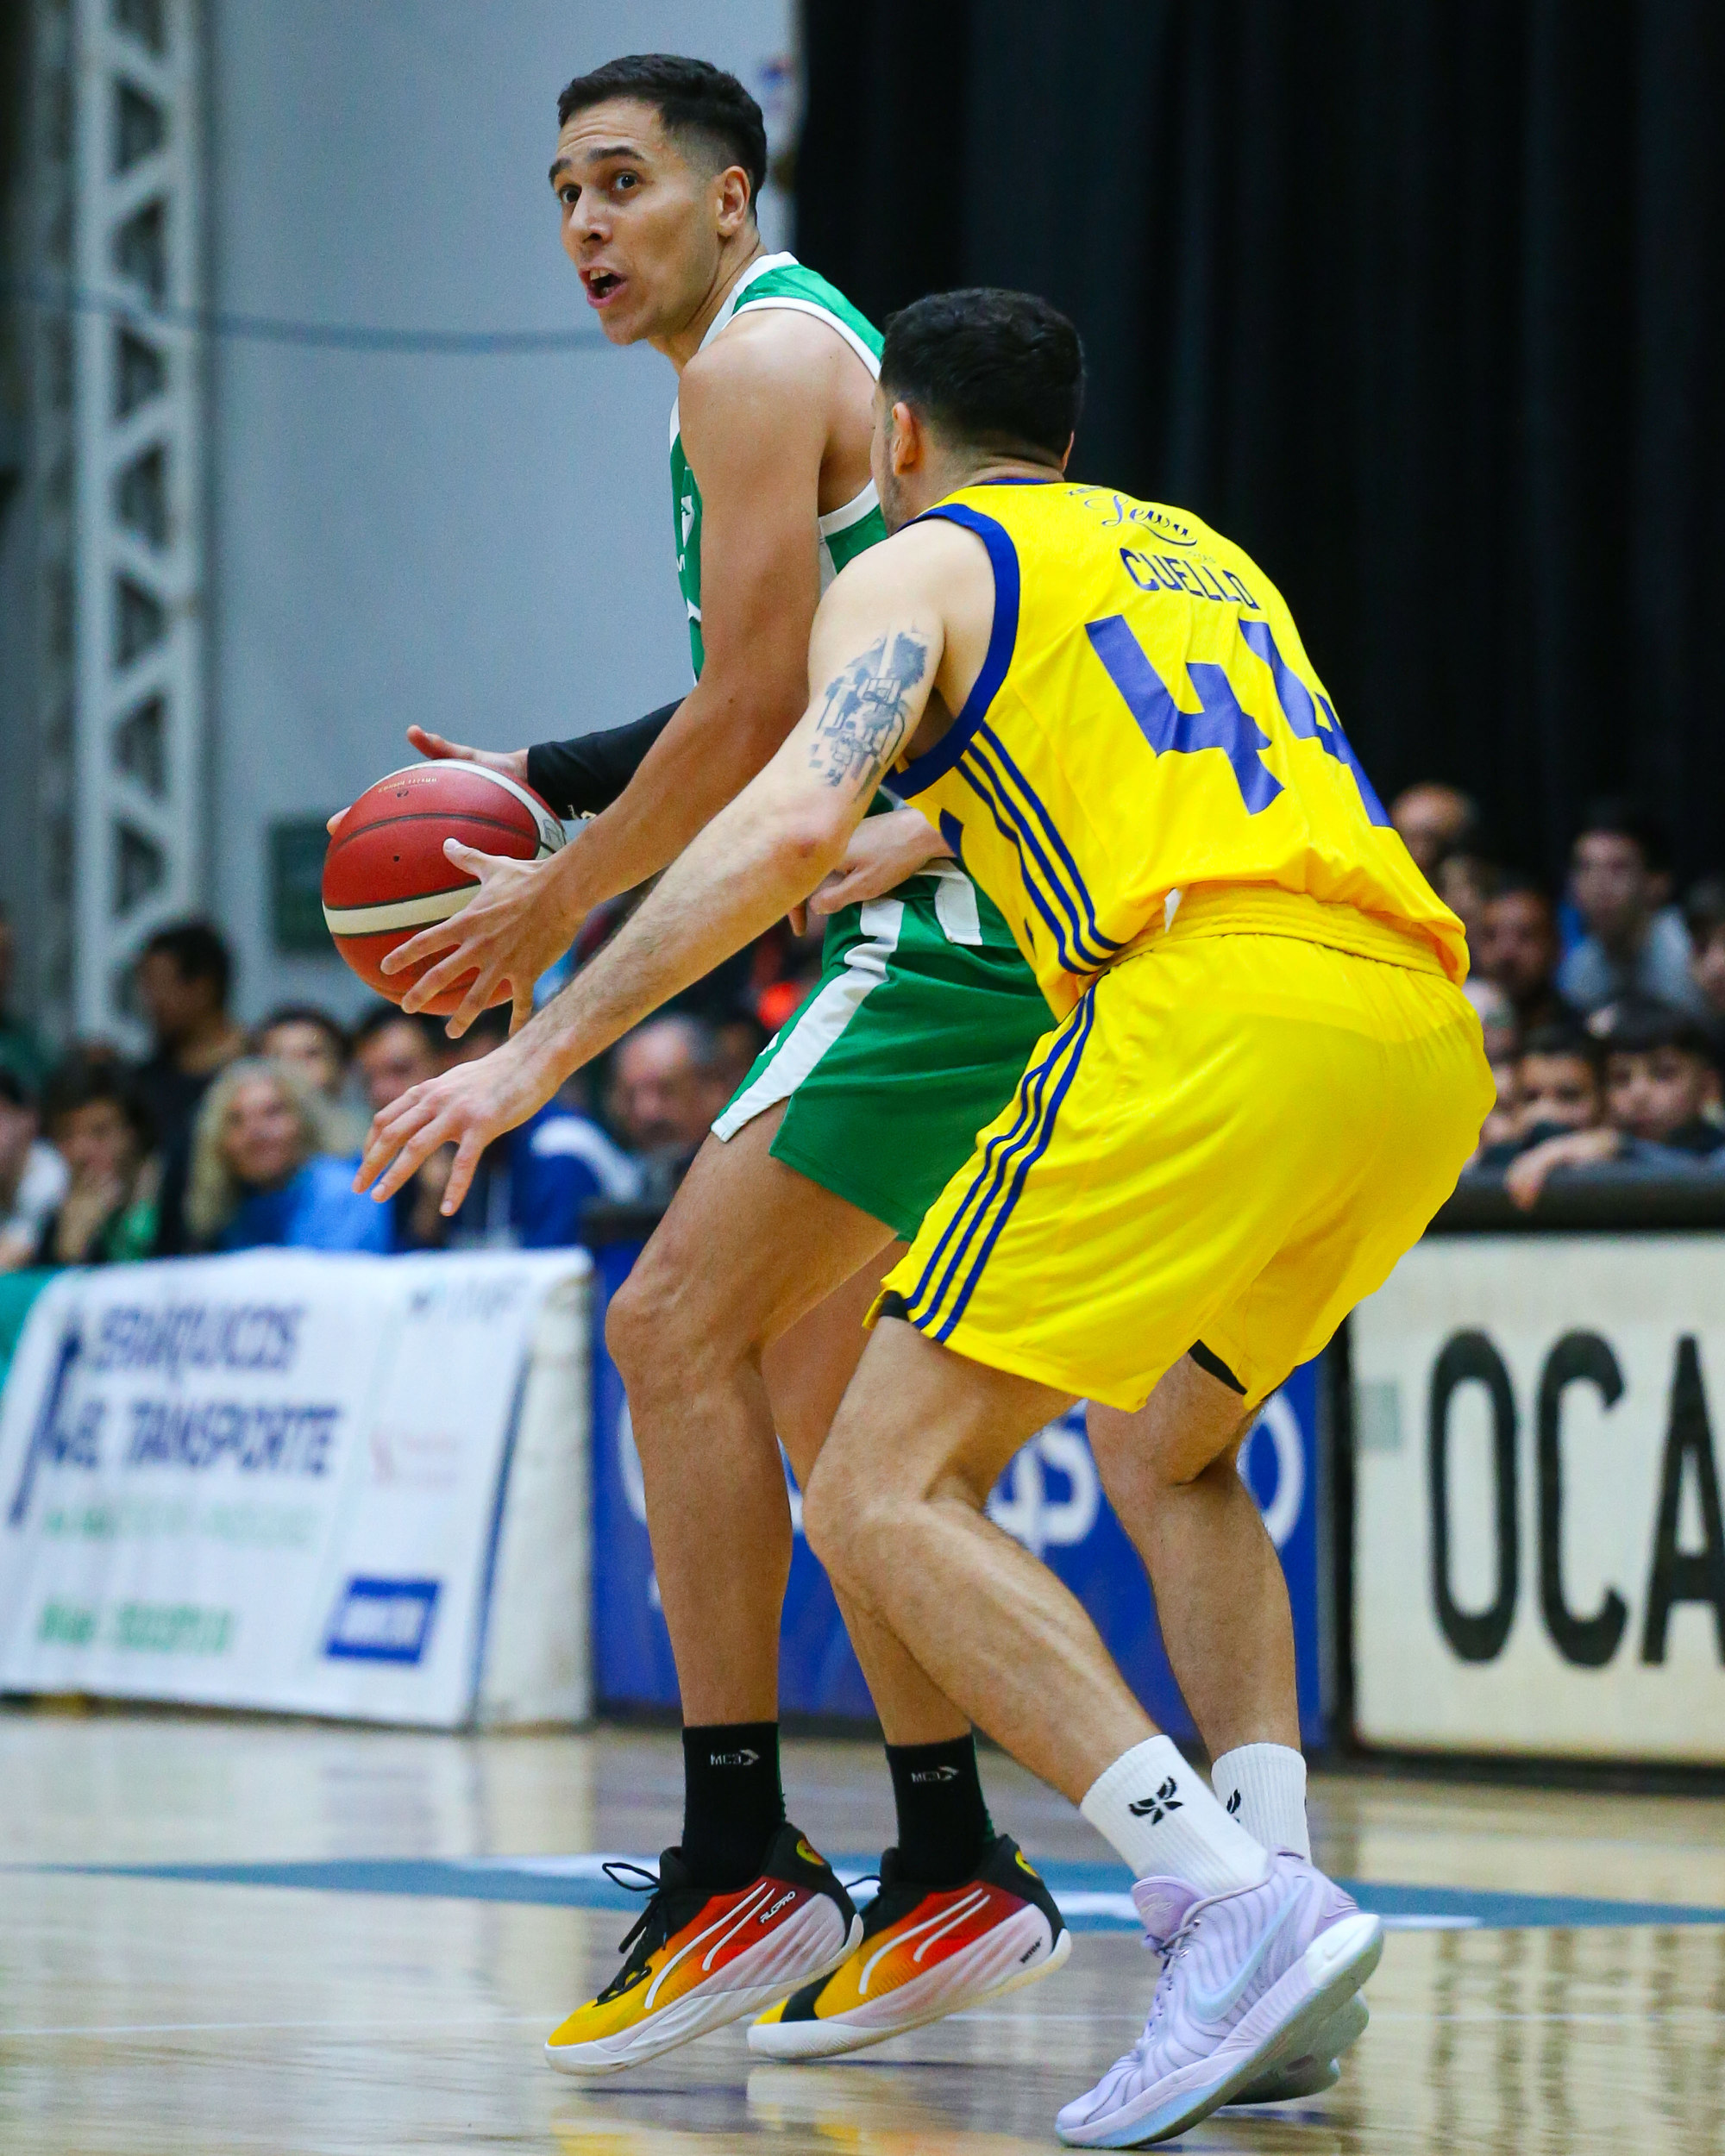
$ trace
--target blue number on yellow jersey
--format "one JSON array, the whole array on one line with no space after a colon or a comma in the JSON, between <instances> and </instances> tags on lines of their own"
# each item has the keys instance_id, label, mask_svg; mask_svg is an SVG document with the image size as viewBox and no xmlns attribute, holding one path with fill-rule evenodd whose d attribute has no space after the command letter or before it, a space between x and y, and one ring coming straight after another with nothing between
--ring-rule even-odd
<instances>
[{"instance_id":1,"label":"blue number on yellow jersey","mask_svg":"<svg viewBox=\"0 0 1725 2156\"><path fill-rule=\"evenodd\" d=\"M1468 968L1463 929L1413 863L1355 757L1280 594L1241 550L1188 514L1076 483L1008 480L962 489L926 513L969 528L987 545L996 583L993 632L982 672L964 708L941 741L892 779L893 787L936 819L973 876L1001 908L1055 1010L1070 1010L1086 983L1201 887L1266 887L1305 894L1339 909L1325 935L1371 951L1371 923L1387 924L1396 946L1413 931L1458 982Z\"/></svg>"}]
</instances>

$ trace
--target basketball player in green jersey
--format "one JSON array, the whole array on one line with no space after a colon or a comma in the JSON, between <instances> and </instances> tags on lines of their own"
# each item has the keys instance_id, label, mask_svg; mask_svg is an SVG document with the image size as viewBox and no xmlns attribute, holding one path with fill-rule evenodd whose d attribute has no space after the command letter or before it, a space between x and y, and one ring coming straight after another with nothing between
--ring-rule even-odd
<instances>
[{"instance_id":1,"label":"basketball player in green jersey","mask_svg":"<svg viewBox=\"0 0 1725 2156\"><path fill-rule=\"evenodd\" d=\"M751 1072L615 1306L609 1333L629 1390L662 1594L682 1688L688 1797L684 1836L618 1983L559 2030L553 2062L579 2072L634 2063L747 2010L763 1988L723 1967L689 1996L658 1974L751 1890L783 1812L777 1771L776 1643L790 1537L773 1424L805 1480L862 1345L861 1319L880 1278L980 1129L1009 1095L1048 1014L1002 922L913 811L871 817L837 884L875 900L834 913L821 987ZM600 812L545 870L460 852L486 887L461 913L405 950L400 963L442 957L407 1002L476 971L466 1018L507 981L524 1017L533 980L562 953L590 906L656 873L767 761L803 709L807 630L830 572L884 534L866 461L879 335L830 285L787 257L767 255L750 214L764 156L758 115L738 85L694 61L617 62L567 91L554 179L568 248L613 342L652 342L680 370L672 456L676 542L698 685L681 703L612 731L499 756L413 730L422 751L497 761L569 812ZM900 1827L859 1958L750 2031L756 2050L796 2058L853 2048L969 2003L1064 1953L1057 1918L987 1821L968 1727L881 1628L845 1612L888 1737ZM1133 1417L1092 1413L1103 1478L1158 1581L1190 1602L1177 1521L1182 1507L1242 1510L1246 1557L1279 1592L1280 1573L1239 1477L1162 1477ZM1290 1640L1268 1685L1282 1707L1248 1725L1218 1718L1170 1638L1211 1751L1239 1762L1233 1808L1270 1846L1305 1844ZM1264 2091L1290 2095L1334 2078L1327 2061Z\"/></svg>"},{"instance_id":2,"label":"basketball player in green jersey","mask_svg":"<svg viewBox=\"0 0 1725 2156\"><path fill-rule=\"evenodd\" d=\"M881 1272L1015 1082L1049 1012L1000 915L950 860L906 881L880 866L899 847L910 870L944 853L920 818L882 802L870 868L893 893L834 916L820 987L750 1073L611 1312L610 1339L627 1388L685 1719L686 1824L617 1980L556 2031L549 2055L565 2071L612 2072L823 1981L861 1941L848 1896L785 1821L777 1747L777 1645L792 1532L775 1430L805 1479L862 1347L862 1319ZM850 558L886 536L869 467L879 333L825 279L762 243L753 209L766 164L762 116L740 85L700 61L651 55L602 67L564 91L552 178L567 248L610 340L654 344L679 373L670 435L674 535L697 686L677 705L615 732L501 758L566 813L591 813L558 878L520 878L480 856L485 884L453 934L417 940L405 963L436 953L448 979L480 969L457 1030L506 978L527 1015L533 980L568 947L589 909L664 868L778 749L805 704L807 640L822 588ZM868 2014L812 2022L803 2052L847 2050L965 2006L1059 1965L1070 1942L1048 1891L988 1818L969 1727L881 1627L859 1619L850 1631L887 1735L900 1822L862 1952L878 1955L884 1929L916 1931L922 1959L888 1955L867 1985ZM414 731L426 752L482 755Z\"/></svg>"}]
</instances>

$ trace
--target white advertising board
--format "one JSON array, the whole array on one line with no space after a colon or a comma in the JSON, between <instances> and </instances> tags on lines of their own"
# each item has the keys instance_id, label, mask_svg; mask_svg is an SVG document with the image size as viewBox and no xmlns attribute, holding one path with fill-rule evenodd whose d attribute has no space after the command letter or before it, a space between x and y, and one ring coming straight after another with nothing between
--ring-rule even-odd
<instances>
[{"instance_id":1,"label":"white advertising board","mask_svg":"<svg viewBox=\"0 0 1725 2156\"><path fill-rule=\"evenodd\" d=\"M1357 1733L1382 1746L1534 1755L1725 1763L1725 1533L1720 1502L1721 1416L1725 1410L1725 1238L1714 1236L1434 1237L1417 1246L1350 1321L1354 1432L1353 1636Z\"/></svg>"},{"instance_id":2,"label":"white advertising board","mask_svg":"<svg viewBox=\"0 0 1725 2156\"><path fill-rule=\"evenodd\" d=\"M530 1533L503 1529L533 1342L549 1301L584 1303L587 1259L580 1252L380 1258L262 1250L239 1256L69 1273L50 1285L32 1309L0 1405L0 1690L128 1696L457 1727L475 1714L500 1545L530 1544ZM536 1689L517 1640L510 1690ZM568 1403L576 1389L553 1375L549 1396ZM585 1698L585 1672L562 1689Z\"/></svg>"}]
</instances>

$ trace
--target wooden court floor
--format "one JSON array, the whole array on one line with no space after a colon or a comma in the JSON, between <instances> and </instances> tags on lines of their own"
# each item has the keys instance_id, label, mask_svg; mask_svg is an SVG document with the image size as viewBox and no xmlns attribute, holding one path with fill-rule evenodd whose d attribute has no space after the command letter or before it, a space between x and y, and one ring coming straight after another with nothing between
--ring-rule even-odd
<instances>
[{"instance_id":1,"label":"wooden court floor","mask_svg":"<svg viewBox=\"0 0 1725 2156\"><path fill-rule=\"evenodd\" d=\"M1154 1968L1111 1909L1125 1882L1074 1811L996 1758L986 1765L995 1814L1092 1915L1065 1971L1016 1998L831 2065L753 2065L738 2031L722 2032L637 2074L587 2088L549 2073L539 2049L548 2027L612 1973L628 1913L579 1904L605 1892L584 1853L656 1851L678 1832L678 1751L673 1735L615 1733L465 1739L173 1714L0 1711L0 2149L7 2156L205 2156L205 2152L525 2151L682 2156L742 2149L839 2156L988 2155L1052 2147L1053 2112L1134 2038ZM1327 2156L1609 2151L1714 2156L1725 2148L1725 1800L1560 1795L1458 1783L1333 1777L1314 1785L1318 1860L1377 1894L1396 1924L1369 1995L1374 2020L1334 2092L1297 2107L1219 2115L1184 2138L1182 2149ZM798 1743L787 1761L793 1817L829 1852L875 1852L889 1823L884 1767L868 1745Z\"/></svg>"}]
</instances>

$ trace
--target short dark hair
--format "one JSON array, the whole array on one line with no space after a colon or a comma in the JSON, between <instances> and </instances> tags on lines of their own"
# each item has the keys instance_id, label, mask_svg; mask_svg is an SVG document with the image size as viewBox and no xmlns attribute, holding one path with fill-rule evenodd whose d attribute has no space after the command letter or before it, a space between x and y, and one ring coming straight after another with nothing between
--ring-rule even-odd
<instances>
[{"instance_id":1,"label":"short dark hair","mask_svg":"<svg viewBox=\"0 0 1725 2156\"><path fill-rule=\"evenodd\" d=\"M354 1054L386 1031L400 1024L417 1031L434 1051L440 1048L443 1037L440 1022L428 1012L406 1012L392 1003L380 1002L368 1010L352 1030L348 1037Z\"/></svg>"},{"instance_id":2,"label":"short dark hair","mask_svg":"<svg viewBox=\"0 0 1725 2156\"><path fill-rule=\"evenodd\" d=\"M1725 876L1709 876L1697 881L1690 889L1684 901L1684 917L1692 941L1697 946L1705 946L1725 928Z\"/></svg>"},{"instance_id":3,"label":"short dark hair","mask_svg":"<svg viewBox=\"0 0 1725 2156\"><path fill-rule=\"evenodd\" d=\"M1515 1057L1518 1063L1529 1056L1574 1058L1586 1062L1597 1078L1602 1069L1603 1044L1584 1027L1575 1022L1560 1020L1533 1028L1523 1037Z\"/></svg>"},{"instance_id":4,"label":"short dark hair","mask_svg":"<svg viewBox=\"0 0 1725 2156\"><path fill-rule=\"evenodd\" d=\"M147 1152L155 1142L154 1121L128 1069L115 1059L105 1057L89 1058L74 1053L61 1062L51 1075L44 1094L44 1120L51 1132L60 1118L98 1103L111 1103L121 1111L137 1138L141 1150Z\"/></svg>"},{"instance_id":5,"label":"short dark hair","mask_svg":"<svg viewBox=\"0 0 1725 2156\"><path fill-rule=\"evenodd\" d=\"M225 1008L231 987L233 969L232 954L226 941L212 924L199 918L172 924L152 935L143 947L141 956L165 956L172 959L183 981L208 981L216 987L220 1003Z\"/></svg>"},{"instance_id":6,"label":"short dark hair","mask_svg":"<svg viewBox=\"0 0 1725 2156\"><path fill-rule=\"evenodd\" d=\"M979 448L1057 461L1063 457L1082 416L1085 382L1082 345L1074 324L1047 302L1032 294L978 287L942 293L921 299L888 318L880 375L890 400L903 399L949 436Z\"/></svg>"},{"instance_id":7,"label":"short dark hair","mask_svg":"<svg viewBox=\"0 0 1725 2156\"><path fill-rule=\"evenodd\" d=\"M265 1034L279 1026L288 1025L311 1025L323 1032L341 1061L346 1062L349 1051L348 1032L331 1013L317 1006L290 1004L277 1006L254 1028L254 1038L260 1040Z\"/></svg>"},{"instance_id":8,"label":"short dark hair","mask_svg":"<svg viewBox=\"0 0 1725 2156\"><path fill-rule=\"evenodd\" d=\"M1645 868L1652 872L1664 871L1669 865L1668 848L1665 830L1656 816L1644 805L1624 797L1601 797L1589 803L1577 831L1576 844L1588 836L1603 835L1627 837L1639 848Z\"/></svg>"},{"instance_id":9,"label":"short dark hair","mask_svg":"<svg viewBox=\"0 0 1725 2156\"><path fill-rule=\"evenodd\" d=\"M1548 887L1538 878L1522 872L1511 870L1502 873L1491 895L1491 902L1511 897L1527 897L1535 899L1549 912L1555 913L1555 901Z\"/></svg>"},{"instance_id":10,"label":"short dark hair","mask_svg":"<svg viewBox=\"0 0 1725 2156\"><path fill-rule=\"evenodd\" d=\"M1648 1054L1672 1048L1713 1062L1715 1051L1704 1028L1690 1012L1660 999L1641 995L1627 995L1598 1013L1595 1024L1605 1054Z\"/></svg>"},{"instance_id":11,"label":"short dark hair","mask_svg":"<svg viewBox=\"0 0 1725 2156\"><path fill-rule=\"evenodd\" d=\"M740 166L749 176L751 216L768 177L768 147L764 119L758 103L735 76L700 60L663 53L624 56L571 80L558 96L557 110L560 128L576 113L612 99L632 98L655 107L667 132L676 137L699 136L709 148L723 153L724 164Z\"/></svg>"}]
</instances>

